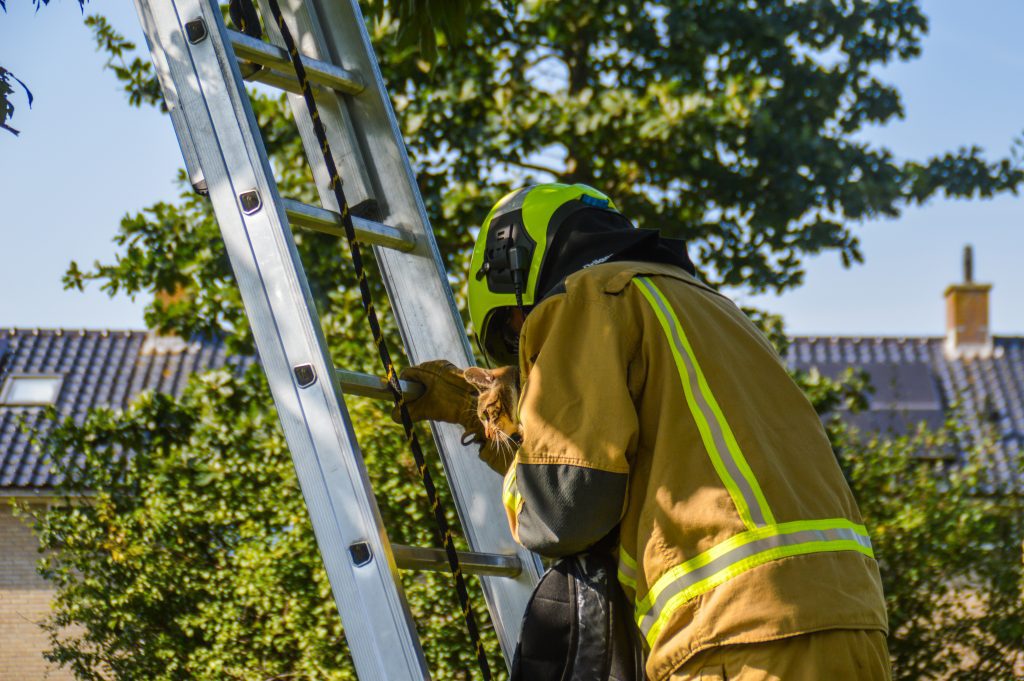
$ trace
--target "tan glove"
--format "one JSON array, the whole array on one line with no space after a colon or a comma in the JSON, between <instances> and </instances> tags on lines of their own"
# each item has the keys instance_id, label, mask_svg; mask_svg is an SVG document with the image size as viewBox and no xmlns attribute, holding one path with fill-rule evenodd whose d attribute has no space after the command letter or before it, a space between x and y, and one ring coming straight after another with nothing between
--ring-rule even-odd
<instances>
[{"instance_id":1,"label":"tan glove","mask_svg":"<svg viewBox=\"0 0 1024 681\"><path fill-rule=\"evenodd\" d=\"M462 425L467 436L476 435L483 437L483 427L477 416L477 399L478 391L463 376L463 371L447 360L442 359L429 361L403 370L400 375L400 379L421 383L424 387L424 393L414 400L405 403L413 421L426 420L440 421ZM401 422L399 411L396 406L392 411L392 419L397 423Z\"/></svg>"}]
</instances>

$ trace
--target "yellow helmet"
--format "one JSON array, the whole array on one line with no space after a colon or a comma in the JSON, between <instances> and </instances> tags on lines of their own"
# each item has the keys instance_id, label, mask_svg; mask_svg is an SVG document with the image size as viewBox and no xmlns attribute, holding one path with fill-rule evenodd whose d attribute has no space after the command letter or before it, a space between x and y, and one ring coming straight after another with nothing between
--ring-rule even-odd
<instances>
[{"instance_id":1,"label":"yellow helmet","mask_svg":"<svg viewBox=\"0 0 1024 681\"><path fill-rule=\"evenodd\" d=\"M521 188L506 195L492 208L481 228L473 251L468 279L468 300L470 316L481 352L489 361L501 364L516 364L515 339L503 338L506 316L512 309L532 306L536 301L538 280L547 250L553 236L570 215L584 208L597 208L618 212L609 197L588 185L550 183Z\"/></svg>"}]
</instances>

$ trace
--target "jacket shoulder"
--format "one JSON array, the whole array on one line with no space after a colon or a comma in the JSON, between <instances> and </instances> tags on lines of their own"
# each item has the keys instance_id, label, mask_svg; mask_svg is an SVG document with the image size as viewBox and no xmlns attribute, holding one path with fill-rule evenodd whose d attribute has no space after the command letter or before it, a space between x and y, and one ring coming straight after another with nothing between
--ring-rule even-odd
<instances>
[{"instance_id":1,"label":"jacket shoulder","mask_svg":"<svg viewBox=\"0 0 1024 681\"><path fill-rule=\"evenodd\" d=\"M714 289L679 267L667 264L632 261L622 261L618 262L605 263L581 270L570 275L565 282L566 291L571 297L575 295L585 296L602 294L617 295L626 289L634 278L642 276L657 276L677 280L685 284L697 287L717 295L721 295Z\"/></svg>"}]
</instances>

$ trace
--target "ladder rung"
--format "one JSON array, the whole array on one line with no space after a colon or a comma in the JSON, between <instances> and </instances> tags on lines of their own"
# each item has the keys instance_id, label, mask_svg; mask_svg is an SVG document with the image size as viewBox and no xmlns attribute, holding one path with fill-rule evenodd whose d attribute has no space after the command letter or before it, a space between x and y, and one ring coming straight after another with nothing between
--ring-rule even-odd
<instances>
[{"instance_id":1,"label":"ladder rung","mask_svg":"<svg viewBox=\"0 0 1024 681\"><path fill-rule=\"evenodd\" d=\"M345 236L340 215L336 212L290 199L283 199L284 204L289 221L293 226L341 237ZM414 235L404 230L360 217L352 216L357 240L364 243L382 246L408 252L414 249L416 243Z\"/></svg>"},{"instance_id":2,"label":"ladder rung","mask_svg":"<svg viewBox=\"0 0 1024 681\"><path fill-rule=\"evenodd\" d=\"M521 562L517 556L511 555L457 551L461 568L467 574L517 577L522 571ZM447 571L449 567L444 549L415 547L397 544L392 544L392 551L398 567L407 570Z\"/></svg>"},{"instance_id":3,"label":"ladder rung","mask_svg":"<svg viewBox=\"0 0 1024 681\"><path fill-rule=\"evenodd\" d=\"M391 399L391 392L386 382L377 376L344 370L336 369L337 374L341 387L345 393L366 397L385 399ZM423 385L410 381L400 381L401 387L405 396L410 399L415 399L423 394Z\"/></svg>"},{"instance_id":4,"label":"ladder rung","mask_svg":"<svg viewBox=\"0 0 1024 681\"><path fill-rule=\"evenodd\" d=\"M247 80L256 80L292 92L301 93L290 59L284 49L234 30L227 30L237 58L245 60L261 65L264 69L248 76ZM347 94L360 94L365 88L362 78L356 73L330 63L303 56L302 61L311 82Z\"/></svg>"}]
</instances>

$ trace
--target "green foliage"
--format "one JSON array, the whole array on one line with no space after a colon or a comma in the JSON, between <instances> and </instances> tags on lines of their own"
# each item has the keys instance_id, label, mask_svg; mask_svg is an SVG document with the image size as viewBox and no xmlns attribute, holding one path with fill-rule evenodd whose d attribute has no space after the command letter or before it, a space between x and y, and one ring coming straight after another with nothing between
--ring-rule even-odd
<instances>
[{"instance_id":1,"label":"green foliage","mask_svg":"<svg viewBox=\"0 0 1024 681\"><path fill-rule=\"evenodd\" d=\"M122 413L95 409L84 424L62 423L46 441L45 448L67 475L63 488L66 500L37 520L43 549L42 573L57 586L49 658L71 668L79 679L328 679L354 679L344 637L287 450L261 369L255 368L239 378L221 370L193 378L181 400L147 393ZM424 545L431 542L429 512L418 490L418 476L396 427L381 429L363 426L364 455L382 501L382 512L393 541ZM416 613L430 662L448 678L468 678L474 660L464 641L458 609L444 575L421 575L407 581L407 592ZM357 423L374 423L366 405L355 404ZM63 456L70 450L79 454L71 460Z\"/></svg>"},{"instance_id":2,"label":"green foliage","mask_svg":"<svg viewBox=\"0 0 1024 681\"><path fill-rule=\"evenodd\" d=\"M377 2L374 35L385 77L451 270L460 274L471 233L493 201L514 186L534 180L584 181L611 195L639 226L655 227L690 240L695 260L708 282L743 287L754 292L800 285L806 255L835 250L847 265L862 258L853 227L864 219L898 216L906 204L923 202L938 193L955 197L985 197L1017 188L1024 177L1017 159L985 160L976 146L924 160L897 161L889 150L862 143L856 133L903 115L897 91L873 75L880 64L917 56L927 23L916 2L799 3L671 0L656 2L533 2L521 3L513 21L494 3L479 7L460 44L442 44L440 61L435 66L394 36L399 30Z\"/></svg>"},{"instance_id":3,"label":"green foliage","mask_svg":"<svg viewBox=\"0 0 1024 681\"><path fill-rule=\"evenodd\" d=\"M5 130L16 136L20 134L20 131L10 126L8 122L13 116L15 108L11 98L15 91L11 83L13 81L22 87L25 93L30 107L33 101L33 95L26 85L12 73L0 65L0 129Z\"/></svg>"},{"instance_id":4,"label":"green foliage","mask_svg":"<svg viewBox=\"0 0 1024 681\"><path fill-rule=\"evenodd\" d=\"M494 4L469 2L473 20L437 19L439 27L464 35L437 42L438 62L421 58L433 38L396 38L395 18L416 18L424 0L379 0L373 36L434 228L458 291L476 226L495 199L515 185L537 179L587 182L610 194L638 224L687 238L706 279L755 291L799 286L806 255L834 250L848 263L861 259L854 230L861 219L898 215L902 207L940 193L969 197L1016 189L1023 176L1012 160L984 161L976 148L921 161L900 161L855 137L862 128L902 115L898 94L873 75L881 63L915 56L927 24L916 2L675 1L616 3L603 0L525 1L512 13ZM240 380L222 373L195 379L181 400L147 395L122 415L98 411L83 426L65 422L45 444L57 469L67 475L69 501L41 518L48 577L59 585L51 654L83 678L352 678L336 616L264 381L257 371ZM1007 584L1020 574L993 562L964 573L960 542L1016 537L999 503L976 502L959 479L949 484L914 462L908 442L861 444L837 431L835 435L884 557L898 662L915 671L943 661L929 616L951 612L935 603L952 579L971 579L994 606L1013 612ZM108 292L148 297L161 291L173 295L146 307L147 324L183 335L222 335L236 352L253 352L252 339L209 203L185 190L174 203L161 202L123 218L115 262L70 267L64 282L74 288L96 281ZM335 363L356 370L375 371L373 352L343 247L325 235L297 233L296 241ZM392 540L428 545L428 515L409 460L379 404L349 405ZM466 678L473 663L444 577L417 575L406 584L432 666L443 678ZM315 192L283 99L257 94L252 100L283 195L312 202ZM156 83L145 59L100 17L91 17L94 36L133 105L155 104ZM840 384L813 373L799 378L821 412L863 403L863 377L849 376ZM1013 623L992 610L970 625L985 634L963 639L975 651L1013 639ZM785 343L780 319L759 319L777 343ZM901 587L907 571L919 576L920 590ZM78 624L64 639L61 626Z\"/></svg>"},{"instance_id":5,"label":"green foliage","mask_svg":"<svg viewBox=\"0 0 1024 681\"><path fill-rule=\"evenodd\" d=\"M865 434L845 425L839 416L868 408L868 396L873 390L865 373L848 370L838 381L813 371L794 376L826 423L828 434L869 529L882 577L890 626L889 649L896 681L917 681L921 679L980 680L1017 678L1024 666L1024 499L1017 490L1008 490L993 481L984 464L995 459L992 450L1003 445L994 429L979 435L967 432L968 416L955 404L945 425L933 432L922 427L906 436ZM1024 476L1024 458L1015 462L1020 476Z\"/></svg>"},{"instance_id":6,"label":"green foliage","mask_svg":"<svg viewBox=\"0 0 1024 681\"><path fill-rule=\"evenodd\" d=\"M1007 494L988 496L979 493L991 484L979 462L993 460L984 453L996 440L981 442L970 448L970 464L957 468L923 459L921 455L964 448L968 435L952 421L937 433L924 432L891 439L863 438L834 421L831 432L871 535L883 580L890 625L889 648L896 680L943 679L1018 679L1024 662L1024 601L1021 554L1024 537L1024 503L1019 495Z\"/></svg>"},{"instance_id":7,"label":"green foliage","mask_svg":"<svg viewBox=\"0 0 1024 681\"><path fill-rule=\"evenodd\" d=\"M477 225L494 196L531 179L589 183L609 194L639 226L659 228L689 240L705 279L757 291L789 288L802 282L802 260L808 254L835 250L847 264L862 258L853 228L862 219L898 215L902 207L941 192L951 196L986 196L1018 186L1023 174L1009 159L986 163L974 147L921 161L897 161L888 150L861 142L856 132L903 115L897 92L873 75L881 63L915 56L927 22L915 2L785 3L777 1L545 2L523 2L513 24L495 7L479 11L463 46L447 48L435 69L414 60L381 56L384 70L433 213L462 226ZM455 270L464 264L453 256Z\"/></svg>"},{"instance_id":8,"label":"green foliage","mask_svg":"<svg viewBox=\"0 0 1024 681\"><path fill-rule=\"evenodd\" d=\"M185 294L180 301L168 307L155 302L146 310L146 321L149 328L178 333L183 337L224 335L235 352L252 352L254 348L238 290L234 282L219 230L208 202L189 190L181 194L179 204L158 203L139 213L124 217L114 243L123 249L113 264L96 266L95 272L82 272L73 261L64 277L65 287L82 289L89 280L102 280L102 289L112 296L120 292L135 294L145 290ZM179 179L187 187L183 172Z\"/></svg>"},{"instance_id":9,"label":"green foliage","mask_svg":"<svg viewBox=\"0 0 1024 681\"><path fill-rule=\"evenodd\" d=\"M397 27L397 43L404 48L415 46L429 59L434 60L437 54L437 33L441 34L446 40L459 44L465 37L468 19L480 8L483 0L377 0L369 4L373 14L381 21L394 16ZM138 106L143 103L158 106L166 112L166 108L149 58L135 56L131 62L125 61L125 55L134 51L136 46L114 30L102 15L91 15L85 19L85 24L93 30L98 49L110 55L106 65L123 83L131 104ZM9 80L15 80L25 90L30 108L33 97L26 85L0 65L0 128L18 136L20 132L7 124L15 110L9 96L13 93ZM31 0L37 11L44 5L49 5L50 0ZM505 0L506 11L513 12L514 0ZM6 12L6 0L0 0L0 10ZM77 0L83 12L87 0Z\"/></svg>"},{"instance_id":10,"label":"green foliage","mask_svg":"<svg viewBox=\"0 0 1024 681\"><path fill-rule=\"evenodd\" d=\"M122 82L130 104L137 107L143 104L158 106L166 113L167 108L153 70L152 62L148 57L136 53L136 45L112 28L106 18L101 15L89 15L83 23L92 30L97 50L109 55L104 67L113 72L119 81ZM131 62L125 57L131 54Z\"/></svg>"},{"instance_id":11,"label":"green foliage","mask_svg":"<svg viewBox=\"0 0 1024 681\"><path fill-rule=\"evenodd\" d=\"M460 44L465 41L469 22L482 7L484 0L371 0L367 4L370 14L378 21L389 21L393 19L398 25L395 41L398 46L404 48L417 47L424 58L433 61L437 58L438 33L449 43ZM504 6L507 12L513 13L515 0L505 0Z\"/></svg>"},{"instance_id":12,"label":"green foliage","mask_svg":"<svg viewBox=\"0 0 1024 681\"><path fill-rule=\"evenodd\" d=\"M807 372L794 372L794 378L817 411L822 416L836 413L838 409L850 412L859 412L868 408L868 395L873 389L865 372L849 368L837 379L830 379L814 368Z\"/></svg>"},{"instance_id":13,"label":"green foliage","mask_svg":"<svg viewBox=\"0 0 1024 681\"><path fill-rule=\"evenodd\" d=\"M890 625L889 649L896 681L917 681L921 679L980 680L1018 678L1024 666L1024 498L993 483L983 463L995 460L991 450L1002 445L995 431L972 437L963 424L969 420L956 406L944 426L933 432L921 428L907 435L883 437L861 433L841 422L840 414L865 410L872 388L865 373L848 371L837 381L813 371L794 376L820 414L825 415L828 434L871 534L874 551L879 562ZM1024 477L1024 459L1015 462Z\"/></svg>"}]
</instances>

